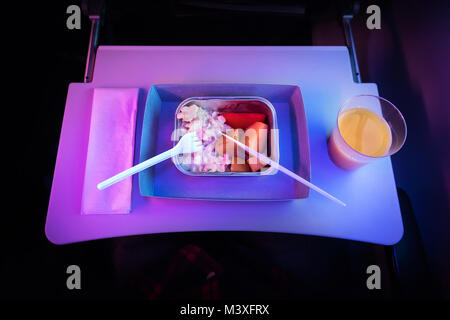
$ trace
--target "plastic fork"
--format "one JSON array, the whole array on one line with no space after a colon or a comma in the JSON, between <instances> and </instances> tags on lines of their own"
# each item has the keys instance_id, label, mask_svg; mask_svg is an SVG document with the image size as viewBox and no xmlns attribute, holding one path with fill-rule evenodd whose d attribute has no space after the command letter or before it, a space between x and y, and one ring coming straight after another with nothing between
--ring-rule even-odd
<instances>
[{"instance_id":1,"label":"plastic fork","mask_svg":"<svg viewBox=\"0 0 450 320\"><path fill-rule=\"evenodd\" d=\"M151 158L115 175L112 177L98 184L97 187L100 191L120 181L141 171L179 154L186 154L196 152L202 150L202 143L196 136L194 132L190 132L185 134L173 148L156 156Z\"/></svg>"},{"instance_id":2,"label":"plastic fork","mask_svg":"<svg viewBox=\"0 0 450 320\"><path fill-rule=\"evenodd\" d=\"M278 163L269 158L262 154L250 148L242 143L223 133L218 131L224 137L233 142L253 156L256 157L263 162L271 166L276 168L285 174L307 186L312 189L316 191L327 198L343 206L346 206L346 204L340 200L331 195L325 191L314 185L308 181L282 166Z\"/></svg>"}]
</instances>

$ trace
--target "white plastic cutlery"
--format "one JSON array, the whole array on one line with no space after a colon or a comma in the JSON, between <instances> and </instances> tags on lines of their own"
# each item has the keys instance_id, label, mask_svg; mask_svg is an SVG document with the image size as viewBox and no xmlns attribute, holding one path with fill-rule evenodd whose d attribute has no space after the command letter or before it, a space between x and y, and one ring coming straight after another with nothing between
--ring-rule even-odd
<instances>
[{"instance_id":1,"label":"white plastic cutlery","mask_svg":"<svg viewBox=\"0 0 450 320\"><path fill-rule=\"evenodd\" d=\"M263 162L272 166L276 168L285 174L298 181L321 194L327 198L343 206L346 206L346 204L313 184L301 177L282 166L278 163L258 152L250 148L244 144L221 132L219 133L229 140L233 142L253 156L256 157Z\"/></svg>"},{"instance_id":2,"label":"white plastic cutlery","mask_svg":"<svg viewBox=\"0 0 450 320\"><path fill-rule=\"evenodd\" d=\"M191 132L184 135L177 144L176 146L171 149L117 174L110 178L98 184L97 189L102 190L120 181L141 171L179 154L186 154L199 151L203 148L202 142L197 138L194 132ZM261 161L276 168L285 174L298 181L321 194L327 198L343 206L346 206L346 204L303 178L292 172L266 156L250 148L244 144L221 132L218 133L245 150L251 155L258 158Z\"/></svg>"},{"instance_id":3,"label":"white plastic cutlery","mask_svg":"<svg viewBox=\"0 0 450 320\"><path fill-rule=\"evenodd\" d=\"M97 189L102 190L120 181L141 171L159 163L172 157L183 153L184 154L196 152L201 150L203 146L201 141L197 138L194 132L190 132L185 134L176 145L176 146L169 150L149 159L115 175L112 177L98 184Z\"/></svg>"}]
</instances>

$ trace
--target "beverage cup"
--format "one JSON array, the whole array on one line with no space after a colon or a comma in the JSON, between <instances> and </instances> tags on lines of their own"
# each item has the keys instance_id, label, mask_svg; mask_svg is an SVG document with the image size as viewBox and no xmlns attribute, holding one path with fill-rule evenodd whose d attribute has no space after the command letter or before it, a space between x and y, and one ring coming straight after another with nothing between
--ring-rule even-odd
<instances>
[{"instance_id":1,"label":"beverage cup","mask_svg":"<svg viewBox=\"0 0 450 320\"><path fill-rule=\"evenodd\" d=\"M385 99L374 95L358 95L350 98L343 104L338 113L336 125L332 132L328 142L328 152L330 157L334 164L343 169L348 170L356 169L377 159L393 155L400 150L404 143L407 135L407 128L404 118L400 112L392 103Z\"/></svg>"}]
</instances>

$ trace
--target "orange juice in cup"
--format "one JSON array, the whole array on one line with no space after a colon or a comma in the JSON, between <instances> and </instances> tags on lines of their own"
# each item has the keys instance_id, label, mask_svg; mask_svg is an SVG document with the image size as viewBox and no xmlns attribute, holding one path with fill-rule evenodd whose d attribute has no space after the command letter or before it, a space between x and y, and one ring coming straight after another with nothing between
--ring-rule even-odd
<instances>
[{"instance_id":1,"label":"orange juice in cup","mask_svg":"<svg viewBox=\"0 0 450 320\"><path fill-rule=\"evenodd\" d=\"M385 99L371 95L358 95L350 99L343 105L338 114L337 124L332 133L328 143L329 156L334 163L341 168L349 170L357 168L378 158L392 155L400 149L406 138L406 124L402 115L394 105Z\"/></svg>"}]
</instances>

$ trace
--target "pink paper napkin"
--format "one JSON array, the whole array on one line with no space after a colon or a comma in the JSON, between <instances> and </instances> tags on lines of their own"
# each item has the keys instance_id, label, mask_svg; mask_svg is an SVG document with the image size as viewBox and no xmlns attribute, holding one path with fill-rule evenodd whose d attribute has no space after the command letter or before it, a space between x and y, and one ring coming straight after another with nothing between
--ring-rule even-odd
<instances>
[{"instance_id":1,"label":"pink paper napkin","mask_svg":"<svg viewBox=\"0 0 450 320\"><path fill-rule=\"evenodd\" d=\"M127 178L103 190L97 190L97 184L126 169L133 165L135 133L137 106L139 88L94 88L86 166L82 202L82 214L111 214L130 213L131 206L132 177Z\"/></svg>"}]
</instances>

